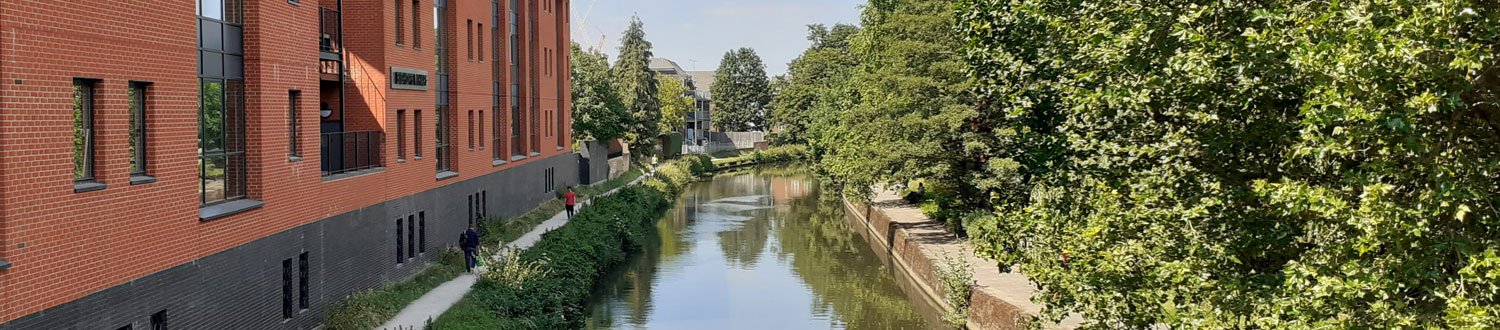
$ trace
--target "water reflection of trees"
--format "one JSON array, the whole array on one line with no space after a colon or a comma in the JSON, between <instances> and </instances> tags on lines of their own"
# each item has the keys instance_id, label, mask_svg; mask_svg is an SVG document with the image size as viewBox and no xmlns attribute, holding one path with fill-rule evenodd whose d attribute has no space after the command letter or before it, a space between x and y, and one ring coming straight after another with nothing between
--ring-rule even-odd
<instances>
[{"instance_id":1,"label":"water reflection of trees","mask_svg":"<svg viewBox=\"0 0 1500 330\"><path fill-rule=\"evenodd\" d=\"M792 268L814 293L814 308L821 312L830 308L852 329L906 328L921 327L924 319L912 306L888 270L873 252L869 251L869 246L843 219L844 212L837 195L817 193L815 189L809 196L793 199L783 216L777 216L776 233L781 249L776 257L784 262L789 259Z\"/></svg>"},{"instance_id":2,"label":"water reflection of trees","mask_svg":"<svg viewBox=\"0 0 1500 330\"><path fill-rule=\"evenodd\" d=\"M924 322L878 257L870 251L867 243L844 222L842 205L836 196L820 194L812 174L801 168L779 168L766 171L752 171L718 177L713 184L694 185L681 196L676 207L666 215L649 238L645 250L637 253L623 266L604 278L619 278L596 288L595 311L588 328L610 328L618 315L631 327L645 326L654 307L652 285L662 265L672 265L694 248L694 230L715 236L727 262L733 267L750 268L756 265L774 236L777 246L769 254L778 262L787 264L812 292L814 314L835 316L850 329L922 328ZM704 231L699 215L724 211L705 209L708 202L743 196L766 196L754 201L734 202L738 204L765 206L769 208L730 213L748 218L732 228L714 233Z\"/></svg>"}]
</instances>

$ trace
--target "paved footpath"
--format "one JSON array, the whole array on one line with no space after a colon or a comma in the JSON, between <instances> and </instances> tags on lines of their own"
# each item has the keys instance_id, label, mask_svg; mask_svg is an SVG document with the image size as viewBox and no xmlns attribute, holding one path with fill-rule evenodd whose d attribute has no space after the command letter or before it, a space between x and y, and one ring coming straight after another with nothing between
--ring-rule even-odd
<instances>
[{"instance_id":1,"label":"paved footpath","mask_svg":"<svg viewBox=\"0 0 1500 330\"><path fill-rule=\"evenodd\" d=\"M422 330L430 320L435 320L465 296L477 281L477 277L472 273L466 273L435 288L404 308L391 320L377 328L383 330ZM561 227L568 222L566 211L557 214L540 224L531 231L506 245L509 248L518 251L530 248L540 240L543 234ZM635 185L653 173L647 173L624 186ZM578 205L579 211L591 203L592 199L580 201ZM605 196L615 193L619 188L598 195ZM481 267L475 272L483 272Z\"/></svg>"}]
</instances>

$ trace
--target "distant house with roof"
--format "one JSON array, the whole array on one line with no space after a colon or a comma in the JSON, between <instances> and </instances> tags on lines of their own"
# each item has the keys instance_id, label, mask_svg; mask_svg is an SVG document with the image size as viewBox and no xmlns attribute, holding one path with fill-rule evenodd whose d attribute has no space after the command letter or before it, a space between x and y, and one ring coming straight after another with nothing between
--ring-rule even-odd
<instances>
[{"instance_id":1,"label":"distant house with roof","mask_svg":"<svg viewBox=\"0 0 1500 330\"><path fill-rule=\"evenodd\" d=\"M710 89L713 82L713 71L685 71L675 62L667 58L650 58L649 69L659 74L674 76L683 81L689 92L688 96L693 97L696 110L687 114L684 126L680 129L685 135L685 141L692 142L704 140L711 127L711 96Z\"/></svg>"}]
</instances>

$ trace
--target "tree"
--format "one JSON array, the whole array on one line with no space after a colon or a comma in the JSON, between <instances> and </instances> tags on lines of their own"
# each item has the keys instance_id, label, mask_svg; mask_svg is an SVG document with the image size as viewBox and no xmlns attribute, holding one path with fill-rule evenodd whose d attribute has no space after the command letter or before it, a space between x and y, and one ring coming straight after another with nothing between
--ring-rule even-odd
<instances>
[{"instance_id":1,"label":"tree","mask_svg":"<svg viewBox=\"0 0 1500 330\"><path fill-rule=\"evenodd\" d=\"M625 137L633 152L639 155L646 155L650 153L660 131L658 127L661 116L661 105L657 102L658 84L655 72L649 70L649 59L653 56L650 42L646 40L642 22L636 17L632 17L631 23L621 39L620 55L611 71L614 89L620 94L622 101L630 115Z\"/></svg>"},{"instance_id":2,"label":"tree","mask_svg":"<svg viewBox=\"0 0 1500 330\"><path fill-rule=\"evenodd\" d=\"M780 143L808 143L807 131L813 117L815 103L839 86L847 82L857 62L849 50L849 41L860 29L854 25L836 24L832 30L821 24L808 25L809 36L812 46L790 63L787 75L778 77L773 83L774 96L771 105L770 124L779 131L775 134Z\"/></svg>"},{"instance_id":3,"label":"tree","mask_svg":"<svg viewBox=\"0 0 1500 330\"><path fill-rule=\"evenodd\" d=\"M711 89L713 100L712 122L722 131L736 131L765 130L767 122L765 110L771 103L771 95L769 79L765 72L765 66L754 50L749 48L741 48L724 53L724 57L715 74L715 82Z\"/></svg>"},{"instance_id":4,"label":"tree","mask_svg":"<svg viewBox=\"0 0 1500 330\"><path fill-rule=\"evenodd\" d=\"M1410 3L1379 0L1317 1L1194 1L1190 3L1118 1L1079 6L1070 1L962 0L955 11L978 114L967 120L965 152L986 163L975 180L999 189L993 211L967 223L975 251L1026 273L1043 291L1044 319L1057 320L1075 313L1101 328L1494 328L1500 325L1500 186L1500 110L1497 106L1500 7L1483 0L1439 0Z\"/></svg>"},{"instance_id":5,"label":"tree","mask_svg":"<svg viewBox=\"0 0 1500 330\"><path fill-rule=\"evenodd\" d=\"M571 48L572 76L572 95L574 110L574 119L572 125L575 136L580 140L608 141L623 137L626 133L629 115L624 104L619 95L611 86L610 71L607 55L596 51L584 51L577 43L573 43Z\"/></svg>"},{"instance_id":6,"label":"tree","mask_svg":"<svg viewBox=\"0 0 1500 330\"><path fill-rule=\"evenodd\" d=\"M831 86L817 87L806 135L819 172L853 196L868 197L874 185L915 179L928 179L928 186L939 186L969 201L984 201L986 195L978 192L966 176L970 172L960 139L962 126L974 113L965 96L968 88L962 57L953 51L962 45L953 35L953 12L950 2L923 0L873 1L862 10L862 31L837 27L825 35L817 28L811 29L814 46L832 50L799 59L793 73L812 72L827 76L821 81ZM844 77L840 64L821 69L819 63L855 63ZM788 109L795 109L795 94L788 90L782 98ZM840 57L837 53L852 53L852 59ZM838 50L847 42L849 51Z\"/></svg>"},{"instance_id":7,"label":"tree","mask_svg":"<svg viewBox=\"0 0 1500 330\"><path fill-rule=\"evenodd\" d=\"M682 79L671 76L665 75L658 75L658 92L657 97L662 111L659 127L662 134L676 132L685 127L687 113L695 110L694 100Z\"/></svg>"}]
</instances>

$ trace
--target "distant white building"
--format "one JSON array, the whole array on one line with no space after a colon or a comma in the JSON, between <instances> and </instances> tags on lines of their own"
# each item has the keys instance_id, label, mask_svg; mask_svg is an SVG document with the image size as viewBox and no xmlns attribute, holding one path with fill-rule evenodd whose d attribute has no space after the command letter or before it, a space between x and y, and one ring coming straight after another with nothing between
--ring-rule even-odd
<instances>
[{"instance_id":1,"label":"distant white building","mask_svg":"<svg viewBox=\"0 0 1500 330\"><path fill-rule=\"evenodd\" d=\"M685 71L674 61L664 58L651 58L649 69L659 74L674 76L682 80L689 91L687 96L694 98L696 110L687 114L684 126L680 129L684 134L686 142L700 142L706 139L707 133L711 127L711 88L714 78L714 71Z\"/></svg>"}]
</instances>

